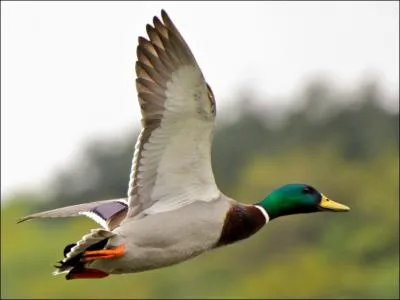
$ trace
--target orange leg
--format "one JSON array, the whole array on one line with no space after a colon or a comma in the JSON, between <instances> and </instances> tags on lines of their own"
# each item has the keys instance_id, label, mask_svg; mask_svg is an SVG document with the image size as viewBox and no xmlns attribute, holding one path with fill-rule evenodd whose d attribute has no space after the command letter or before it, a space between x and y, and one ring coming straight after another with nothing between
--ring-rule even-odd
<instances>
[{"instance_id":1,"label":"orange leg","mask_svg":"<svg viewBox=\"0 0 400 300\"><path fill-rule=\"evenodd\" d=\"M99 259L114 259L123 257L125 253L125 249L124 245L121 245L113 249L107 249L90 251L86 251L83 253L83 257L82 261L86 263L86 262L90 262Z\"/></svg>"}]
</instances>

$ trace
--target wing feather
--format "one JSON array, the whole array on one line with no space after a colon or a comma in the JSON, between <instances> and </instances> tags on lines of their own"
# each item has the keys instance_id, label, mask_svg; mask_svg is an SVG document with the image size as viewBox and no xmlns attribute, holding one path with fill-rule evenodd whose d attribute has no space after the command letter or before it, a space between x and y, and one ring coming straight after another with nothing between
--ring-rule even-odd
<instances>
[{"instance_id":1,"label":"wing feather","mask_svg":"<svg viewBox=\"0 0 400 300\"><path fill-rule=\"evenodd\" d=\"M59 218L80 216L83 215L89 217L104 228L111 230L116 227L117 227L127 214L128 206L126 199L114 199L110 200L107 200L92 202L58 208L42 212L32 214L24 217L18 220L17 224L31 219L42 218Z\"/></svg>"},{"instance_id":2,"label":"wing feather","mask_svg":"<svg viewBox=\"0 0 400 300\"><path fill-rule=\"evenodd\" d=\"M135 68L137 77L136 82L139 103L141 108L143 128L136 143L131 172L128 193L130 210L128 216L135 216L141 212L152 213L157 213L177 208L195 201L211 201L218 197L220 193L215 183L211 165L211 145L214 127L215 107L214 97L191 51L181 35L166 13L161 11L162 20L154 16L152 27L149 23L146 27L148 39L140 36L137 51L137 62Z\"/></svg>"}]
</instances>

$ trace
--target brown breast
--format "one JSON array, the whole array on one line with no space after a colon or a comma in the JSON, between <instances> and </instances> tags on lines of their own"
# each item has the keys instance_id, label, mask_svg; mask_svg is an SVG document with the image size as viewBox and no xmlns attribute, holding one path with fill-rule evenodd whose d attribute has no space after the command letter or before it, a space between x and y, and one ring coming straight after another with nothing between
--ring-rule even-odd
<instances>
[{"instance_id":1,"label":"brown breast","mask_svg":"<svg viewBox=\"0 0 400 300\"><path fill-rule=\"evenodd\" d=\"M219 241L217 242L216 247L217 247L233 243L240 240L247 238L257 232L266 222L265 218L261 211L257 208L251 205L246 205L234 204L230 209L227 214Z\"/></svg>"}]
</instances>

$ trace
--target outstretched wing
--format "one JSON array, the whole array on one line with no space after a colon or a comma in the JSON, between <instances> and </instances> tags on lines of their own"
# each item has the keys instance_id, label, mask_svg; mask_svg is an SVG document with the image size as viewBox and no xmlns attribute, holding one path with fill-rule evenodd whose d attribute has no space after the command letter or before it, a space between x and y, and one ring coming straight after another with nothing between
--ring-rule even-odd
<instances>
[{"instance_id":1,"label":"outstretched wing","mask_svg":"<svg viewBox=\"0 0 400 300\"><path fill-rule=\"evenodd\" d=\"M113 199L81 204L54 209L29 215L22 218L17 221L18 223L32 219L39 218L58 218L79 216L84 215L92 219L106 229L111 230L118 226L122 220L127 216L128 206L126 199Z\"/></svg>"},{"instance_id":2,"label":"outstretched wing","mask_svg":"<svg viewBox=\"0 0 400 300\"><path fill-rule=\"evenodd\" d=\"M211 145L214 127L214 120L216 112L214 97L194 57L186 43L166 13L162 11L162 21L154 16L153 24L146 27L149 40L139 36L139 44L137 48L136 81L139 103L141 108L143 128L136 143L131 172L128 193L130 210L128 216L134 216L143 211L147 214L157 213L178 208L195 201L211 201L218 197L220 193L215 183L211 162Z\"/></svg>"}]
</instances>

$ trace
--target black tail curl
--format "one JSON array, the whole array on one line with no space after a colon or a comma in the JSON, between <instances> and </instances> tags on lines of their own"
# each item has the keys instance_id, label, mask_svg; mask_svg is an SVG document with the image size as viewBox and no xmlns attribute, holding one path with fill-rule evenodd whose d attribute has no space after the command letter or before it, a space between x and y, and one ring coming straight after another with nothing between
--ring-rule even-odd
<instances>
[{"instance_id":1,"label":"black tail curl","mask_svg":"<svg viewBox=\"0 0 400 300\"><path fill-rule=\"evenodd\" d=\"M82 252L70 258L58 261L56 265L53 266L58 269L59 272L62 272L68 269L71 269L67 275L66 278L68 279L70 273L78 272L84 268L83 256L84 252ZM89 251L100 250L104 249L108 241L108 238L105 239L100 241L88 247L85 251ZM69 244L63 249L64 258L76 244L72 243L73 244Z\"/></svg>"}]
</instances>

